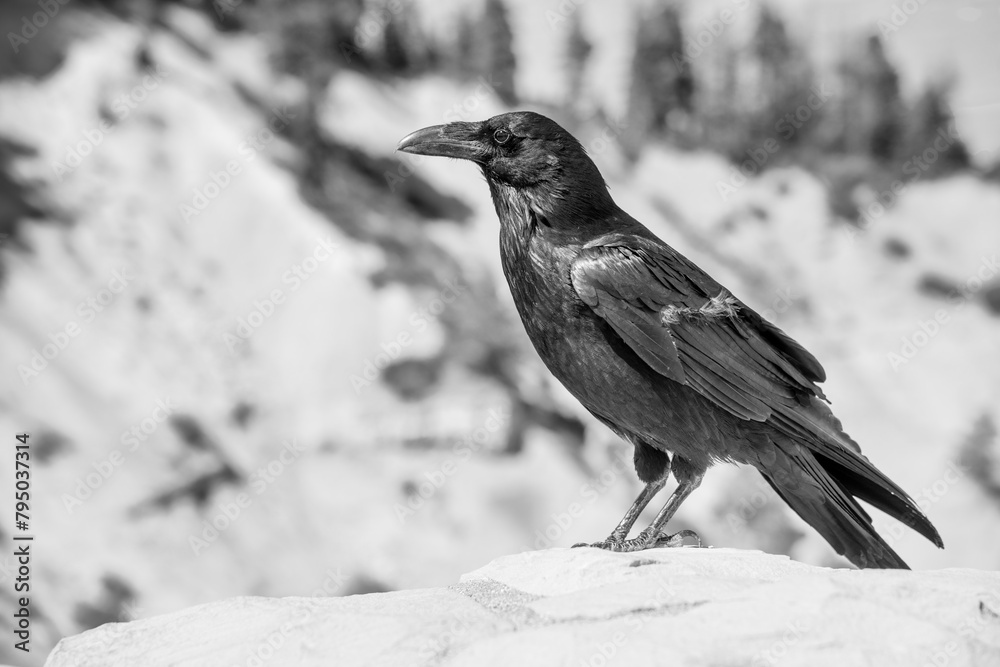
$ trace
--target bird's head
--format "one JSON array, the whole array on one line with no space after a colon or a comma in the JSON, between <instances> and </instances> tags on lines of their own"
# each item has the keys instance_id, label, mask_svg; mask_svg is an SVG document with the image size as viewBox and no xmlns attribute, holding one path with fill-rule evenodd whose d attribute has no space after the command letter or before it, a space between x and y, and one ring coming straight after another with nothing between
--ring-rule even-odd
<instances>
[{"instance_id":1,"label":"bird's head","mask_svg":"<svg viewBox=\"0 0 1000 667\"><path fill-rule=\"evenodd\" d=\"M578 140L551 119L536 113L522 111L502 114L479 122L456 122L424 128L410 134L399 143L397 150L414 154L450 157L472 161L480 166L496 197L498 188L510 188L526 194L541 205L566 208L589 207L590 211L602 205L613 204L602 176Z\"/></svg>"}]
</instances>

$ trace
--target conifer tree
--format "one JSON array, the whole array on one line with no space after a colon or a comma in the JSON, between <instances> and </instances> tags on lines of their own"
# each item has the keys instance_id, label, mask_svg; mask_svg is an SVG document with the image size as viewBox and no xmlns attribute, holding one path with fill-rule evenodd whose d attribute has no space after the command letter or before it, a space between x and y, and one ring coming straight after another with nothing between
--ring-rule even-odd
<instances>
[{"instance_id":1,"label":"conifer tree","mask_svg":"<svg viewBox=\"0 0 1000 667\"><path fill-rule=\"evenodd\" d=\"M497 94L504 103L512 105L518 101L515 86L516 60L513 50L513 35L510 25L507 10L502 0L486 0L485 9L481 21L480 37L483 50L483 65L480 71L490 79Z\"/></svg>"}]
</instances>

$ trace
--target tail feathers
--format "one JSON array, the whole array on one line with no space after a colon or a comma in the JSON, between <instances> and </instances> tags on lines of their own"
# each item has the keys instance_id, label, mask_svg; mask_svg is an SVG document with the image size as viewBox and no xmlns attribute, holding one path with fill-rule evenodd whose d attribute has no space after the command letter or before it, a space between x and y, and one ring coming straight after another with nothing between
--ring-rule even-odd
<instances>
[{"instance_id":1,"label":"tail feathers","mask_svg":"<svg viewBox=\"0 0 1000 667\"><path fill-rule=\"evenodd\" d=\"M834 481L839 488L848 495L859 498L899 520L925 537L941 549L944 545L939 533L906 492L868 461L857 444L843 430L840 423L826 405L814 398L806 408L793 412L782 412L775 414L775 420L787 438L804 443L815 456L819 464ZM788 449L795 446L790 443Z\"/></svg>"},{"instance_id":2,"label":"tail feathers","mask_svg":"<svg viewBox=\"0 0 1000 667\"><path fill-rule=\"evenodd\" d=\"M874 529L871 518L852 496L850 491L823 466L810 451L793 443L786 446L776 446L777 459L762 472L766 480L783 500L802 518L819 532L837 552L861 568L909 569L907 565Z\"/></svg>"},{"instance_id":3,"label":"tail feathers","mask_svg":"<svg viewBox=\"0 0 1000 667\"><path fill-rule=\"evenodd\" d=\"M944 546L939 533L910 497L904 494L900 496L896 491L879 483L884 476L865 459L861 460L872 473L865 470L863 474L824 457L820 453L817 457L822 466L849 494L861 499L913 529L940 548Z\"/></svg>"}]
</instances>

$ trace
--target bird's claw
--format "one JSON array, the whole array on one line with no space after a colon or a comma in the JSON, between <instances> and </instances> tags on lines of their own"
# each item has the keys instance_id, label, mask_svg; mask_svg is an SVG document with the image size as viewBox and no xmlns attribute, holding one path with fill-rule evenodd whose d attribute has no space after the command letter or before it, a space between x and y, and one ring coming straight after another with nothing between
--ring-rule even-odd
<instances>
[{"instance_id":1,"label":"bird's claw","mask_svg":"<svg viewBox=\"0 0 1000 667\"><path fill-rule=\"evenodd\" d=\"M694 531L685 529L673 534L668 534L660 530L655 534L647 528L642 531L635 538L627 539L613 534L603 541L590 544L584 543L575 543L572 548L588 546L615 552L634 552L654 548L673 548L683 546L685 538L692 538L696 540L698 548L702 546L701 538Z\"/></svg>"},{"instance_id":2,"label":"bird's claw","mask_svg":"<svg viewBox=\"0 0 1000 667\"><path fill-rule=\"evenodd\" d=\"M702 547L702 542L699 535L693 530L685 529L673 534L668 534L660 532L653 544L650 545L650 548L671 548L683 546L685 538L693 538L697 543L697 547Z\"/></svg>"}]
</instances>

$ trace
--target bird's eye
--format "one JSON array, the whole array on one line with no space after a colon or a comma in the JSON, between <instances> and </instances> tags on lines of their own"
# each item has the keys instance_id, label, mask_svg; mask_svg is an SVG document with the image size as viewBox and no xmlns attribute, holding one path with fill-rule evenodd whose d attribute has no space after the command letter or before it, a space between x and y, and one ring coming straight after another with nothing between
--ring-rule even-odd
<instances>
[{"instance_id":1,"label":"bird's eye","mask_svg":"<svg viewBox=\"0 0 1000 667\"><path fill-rule=\"evenodd\" d=\"M495 131L493 135L494 141L498 144L503 144L507 142L512 136L511 132L502 128Z\"/></svg>"}]
</instances>

